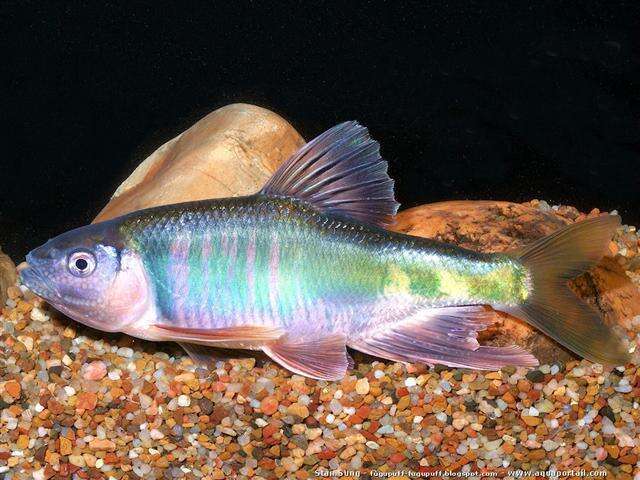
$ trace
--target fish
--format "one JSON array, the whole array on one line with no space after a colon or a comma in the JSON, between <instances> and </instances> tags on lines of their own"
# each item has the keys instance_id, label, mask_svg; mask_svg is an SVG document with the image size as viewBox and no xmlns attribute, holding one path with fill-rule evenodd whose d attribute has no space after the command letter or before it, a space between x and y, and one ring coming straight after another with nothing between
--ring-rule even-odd
<instances>
[{"instance_id":1,"label":"fish","mask_svg":"<svg viewBox=\"0 0 640 480\"><path fill-rule=\"evenodd\" d=\"M65 315L85 325L106 332L120 332L146 340L179 342L198 365L209 366L215 348L259 350L292 373L327 381L342 379L354 364L347 348L392 361L488 370L509 366L537 367L538 359L520 346L488 346L478 343L478 333L495 322L495 310L520 318L580 356L601 364L624 365L630 358L623 339L592 308L573 295L566 282L595 265L604 254L621 218L606 214L571 224L521 249L500 253L481 253L429 239L389 231L399 206L394 197L394 185L378 144L358 121L343 122L313 139L282 164L261 190L250 196L203 200L148 208L63 233L30 252L19 280Z\"/></svg>"}]
</instances>

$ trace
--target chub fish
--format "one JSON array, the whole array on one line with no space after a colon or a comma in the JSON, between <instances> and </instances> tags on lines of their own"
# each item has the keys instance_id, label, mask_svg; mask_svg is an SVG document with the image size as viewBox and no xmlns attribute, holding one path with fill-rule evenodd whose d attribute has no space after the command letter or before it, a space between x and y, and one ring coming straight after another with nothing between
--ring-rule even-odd
<instances>
[{"instance_id":1,"label":"chub fish","mask_svg":"<svg viewBox=\"0 0 640 480\"><path fill-rule=\"evenodd\" d=\"M344 376L351 363L346 347L394 361L417 362L481 369L497 369L505 365L536 366L537 358L518 346L497 347L480 345L476 335L495 320L491 309L504 311L526 321L577 354L600 363L619 365L629 360L622 341L590 307L575 298L566 282L590 268L602 257L619 222L619 216L604 215L567 226L525 248L507 253L485 254L434 241L385 230L398 209L392 183L378 145L357 122L346 122L329 130L307 144L282 165L260 192L252 196L191 202L146 209L64 233L27 254L28 267L20 272L21 282L60 311L79 322L103 331L122 332L151 341L179 341L197 363L207 364L211 347L260 350L293 372L319 379L334 380Z\"/></svg>"}]
</instances>

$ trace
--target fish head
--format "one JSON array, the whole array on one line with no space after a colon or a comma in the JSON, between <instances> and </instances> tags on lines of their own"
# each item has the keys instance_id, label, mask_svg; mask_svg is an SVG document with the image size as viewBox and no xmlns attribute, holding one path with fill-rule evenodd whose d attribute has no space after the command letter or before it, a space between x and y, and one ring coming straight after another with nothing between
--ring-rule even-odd
<instances>
[{"instance_id":1,"label":"fish head","mask_svg":"<svg viewBox=\"0 0 640 480\"><path fill-rule=\"evenodd\" d=\"M37 295L43 298L58 310L80 323L108 332L121 331L139 318L150 304L148 283L139 256L125 248L119 236L117 227L111 221L75 229L54 238L29 253L26 258L28 266L20 271L20 281Z\"/></svg>"}]
</instances>

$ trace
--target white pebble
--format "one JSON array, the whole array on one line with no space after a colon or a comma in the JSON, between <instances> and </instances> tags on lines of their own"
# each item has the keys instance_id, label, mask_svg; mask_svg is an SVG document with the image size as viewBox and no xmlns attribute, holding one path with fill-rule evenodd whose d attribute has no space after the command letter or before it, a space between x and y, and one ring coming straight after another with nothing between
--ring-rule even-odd
<instances>
[{"instance_id":1,"label":"white pebble","mask_svg":"<svg viewBox=\"0 0 640 480\"><path fill-rule=\"evenodd\" d=\"M75 389L73 387L69 386L65 386L64 389L67 396L74 396L76 393Z\"/></svg>"},{"instance_id":2,"label":"white pebble","mask_svg":"<svg viewBox=\"0 0 640 480\"><path fill-rule=\"evenodd\" d=\"M40 308L36 307L34 307L31 311L30 316L31 320L41 322L46 322L50 319L49 318Z\"/></svg>"},{"instance_id":3,"label":"white pebble","mask_svg":"<svg viewBox=\"0 0 640 480\"><path fill-rule=\"evenodd\" d=\"M620 381L620 382L615 388L614 386L614 390L621 393L628 393L632 391L632 388L625 379L624 379Z\"/></svg>"},{"instance_id":4,"label":"white pebble","mask_svg":"<svg viewBox=\"0 0 640 480\"><path fill-rule=\"evenodd\" d=\"M159 440L163 438L164 438L165 435L160 431L156 429L152 429L150 432L150 437L155 440Z\"/></svg>"},{"instance_id":5,"label":"white pebble","mask_svg":"<svg viewBox=\"0 0 640 480\"><path fill-rule=\"evenodd\" d=\"M118 370L113 370L115 371L110 371L108 374L108 378L113 381L121 380L120 379L120 371Z\"/></svg>"},{"instance_id":6,"label":"white pebble","mask_svg":"<svg viewBox=\"0 0 640 480\"><path fill-rule=\"evenodd\" d=\"M394 432L394 429L392 425L384 425L378 429L376 433L380 435L391 434L395 433Z\"/></svg>"},{"instance_id":7,"label":"white pebble","mask_svg":"<svg viewBox=\"0 0 640 480\"><path fill-rule=\"evenodd\" d=\"M249 435L245 433L237 438L237 441L240 446L244 446L250 443L250 437Z\"/></svg>"},{"instance_id":8,"label":"white pebble","mask_svg":"<svg viewBox=\"0 0 640 480\"><path fill-rule=\"evenodd\" d=\"M584 368L579 367L575 367L570 373L572 376L576 377L580 377L584 376L585 372Z\"/></svg>"},{"instance_id":9,"label":"white pebble","mask_svg":"<svg viewBox=\"0 0 640 480\"><path fill-rule=\"evenodd\" d=\"M182 407L187 407L190 405L191 401L190 397L186 395L183 394L178 397L178 405Z\"/></svg>"},{"instance_id":10,"label":"white pebble","mask_svg":"<svg viewBox=\"0 0 640 480\"><path fill-rule=\"evenodd\" d=\"M606 416L605 415L602 419L602 428L601 430L602 434L607 435L615 434L616 428L612 421Z\"/></svg>"},{"instance_id":11,"label":"white pebble","mask_svg":"<svg viewBox=\"0 0 640 480\"><path fill-rule=\"evenodd\" d=\"M502 445L503 441L502 438L491 441L485 443L485 449L489 451L495 451Z\"/></svg>"},{"instance_id":12,"label":"white pebble","mask_svg":"<svg viewBox=\"0 0 640 480\"><path fill-rule=\"evenodd\" d=\"M117 355L126 358L131 358L133 355L133 351L131 348L127 347L119 347L117 351Z\"/></svg>"},{"instance_id":13,"label":"white pebble","mask_svg":"<svg viewBox=\"0 0 640 480\"><path fill-rule=\"evenodd\" d=\"M404 382L406 387L412 387L416 385L417 385L417 381L415 377L408 377Z\"/></svg>"},{"instance_id":14,"label":"white pebble","mask_svg":"<svg viewBox=\"0 0 640 480\"><path fill-rule=\"evenodd\" d=\"M35 471L33 471L32 475L34 480L45 480L46 477L44 473L44 468ZM3 466L1 467L0 468L0 473L4 473L9 471L9 467L7 466Z\"/></svg>"}]
</instances>

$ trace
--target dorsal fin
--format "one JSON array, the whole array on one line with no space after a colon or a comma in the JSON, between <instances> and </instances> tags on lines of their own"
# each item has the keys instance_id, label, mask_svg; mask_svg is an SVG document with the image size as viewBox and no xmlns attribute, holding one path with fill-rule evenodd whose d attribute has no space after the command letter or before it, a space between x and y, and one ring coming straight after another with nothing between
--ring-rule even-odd
<instances>
[{"instance_id":1,"label":"dorsal fin","mask_svg":"<svg viewBox=\"0 0 640 480\"><path fill-rule=\"evenodd\" d=\"M369 137L368 130L354 121L338 124L305 145L295 154L282 164L261 190L262 194L280 196L295 197L306 201L322 211L344 215L368 223L384 226L390 224L399 206L394 197L393 181L387 174L387 162L380 157L379 144Z\"/></svg>"}]
</instances>

